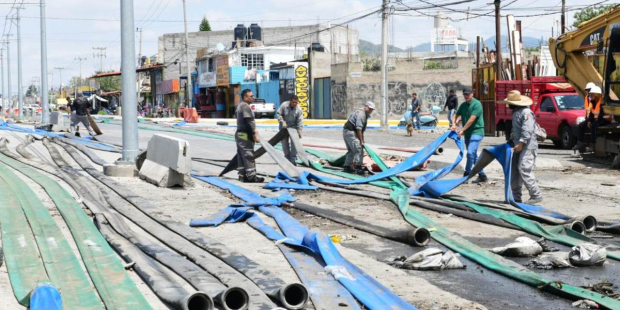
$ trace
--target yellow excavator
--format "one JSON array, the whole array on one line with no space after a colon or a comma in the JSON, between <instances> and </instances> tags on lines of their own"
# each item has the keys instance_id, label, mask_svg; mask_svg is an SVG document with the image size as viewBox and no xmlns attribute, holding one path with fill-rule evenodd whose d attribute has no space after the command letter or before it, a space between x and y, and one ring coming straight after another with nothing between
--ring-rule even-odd
<instances>
[{"instance_id":1,"label":"yellow excavator","mask_svg":"<svg viewBox=\"0 0 620 310\"><path fill-rule=\"evenodd\" d=\"M584 89L587 83L592 82L603 89L602 100L602 106L604 115L612 115L614 119L610 125L598 127L596 137L590 137L590 142L594 144L594 154L597 156L613 158L612 167L616 169L620 168L620 31L620 7L617 6L606 13L578 25L576 30L566 33L557 38L550 38L550 51L555 65L559 72L575 89L583 98L586 94Z\"/></svg>"}]
</instances>

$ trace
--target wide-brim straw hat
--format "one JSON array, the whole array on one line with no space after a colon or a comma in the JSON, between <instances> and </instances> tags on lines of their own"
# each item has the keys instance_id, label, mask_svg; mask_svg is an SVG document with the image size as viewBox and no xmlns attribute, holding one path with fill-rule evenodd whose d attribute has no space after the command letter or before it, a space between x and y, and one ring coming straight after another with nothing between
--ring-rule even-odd
<instances>
[{"instance_id":1,"label":"wide-brim straw hat","mask_svg":"<svg viewBox=\"0 0 620 310\"><path fill-rule=\"evenodd\" d=\"M527 96L522 96L519 90L513 90L508 93L507 98L502 102L510 105L521 106L531 106L533 103L532 99Z\"/></svg>"}]
</instances>

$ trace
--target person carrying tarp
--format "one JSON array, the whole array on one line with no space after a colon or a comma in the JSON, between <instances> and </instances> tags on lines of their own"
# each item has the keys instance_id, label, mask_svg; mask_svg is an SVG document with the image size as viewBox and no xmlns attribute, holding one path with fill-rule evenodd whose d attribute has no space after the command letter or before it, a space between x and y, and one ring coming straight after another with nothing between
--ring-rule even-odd
<instances>
[{"instance_id":1,"label":"person carrying tarp","mask_svg":"<svg viewBox=\"0 0 620 310\"><path fill-rule=\"evenodd\" d=\"M343 127L343 138L347 148L347 152L344 167L344 172L353 173L363 175L365 174L362 168L363 158L364 133L367 126L367 121L371 114L375 110L375 106L373 102L368 101L365 104L363 109L359 109L353 112Z\"/></svg>"},{"instance_id":2,"label":"person carrying tarp","mask_svg":"<svg viewBox=\"0 0 620 310\"><path fill-rule=\"evenodd\" d=\"M263 182L265 178L256 176L256 169L254 151L255 143L260 141L256 127L254 114L249 104L253 103L254 97L252 91L248 89L244 89L241 94L242 99L235 112L237 123L237 129L235 133L235 139L237 150L237 156L239 180L243 182L252 183L256 183Z\"/></svg>"},{"instance_id":3,"label":"person carrying tarp","mask_svg":"<svg viewBox=\"0 0 620 310\"><path fill-rule=\"evenodd\" d=\"M454 114L452 124L452 131L457 131L457 125L462 122L462 127L458 132L458 138L464 137L464 141L467 149L467 161L465 169L464 176L469 176L478 159L478 148L484 136L484 124L482 104L475 98L471 88L463 88L463 95L466 101L460 105L456 113ZM478 177L473 183L483 183L489 181L483 170L478 173Z\"/></svg>"},{"instance_id":4,"label":"person carrying tarp","mask_svg":"<svg viewBox=\"0 0 620 310\"><path fill-rule=\"evenodd\" d=\"M298 95L292 95L290 100L282 103L277 111L277 117L279 124L279 130L290 128L295 129L297 132L300 139L302 137L303 119L303 112L298 105ZM294 165L296 165L297 150L295 148L292 142L289 143L289 137L281 141L285 157Z\"/></svg>"},{"instance_id":5,"label":"person carrying tarp","mask_svg":"<svg viewBox=\"0 0 620 310\"><path fill-rule=\"evenodd\" d=\"M91 110L89 101L87 99L81 92L78 92L77 96L73 103L72 109L75 109L75 117L71 120L70 131L71 133L75 133L76 126L82 123L89 133L90 136L96 136L96 133L92 130L88 116Z\"/></svg>"},{"instance_id":6,"label":"person carrying tarp","mask_svg":"<svg viewBox=\"0 0 620 310\"><path fill-rule=\"evenodd\" d=\"M512 110L512 130L514 146L511 167L511 189L515 202L522 202L522 187L524 184L529 192L530 198L526 203L533 205L540 203L543 199L542 194L533 172L537 155L538 147L538 143L535 132L536 124L534 113L529 109L533 102L528 96L522 96L518 90L511 90L504 101Z\"/></svg>"}]
</instances>

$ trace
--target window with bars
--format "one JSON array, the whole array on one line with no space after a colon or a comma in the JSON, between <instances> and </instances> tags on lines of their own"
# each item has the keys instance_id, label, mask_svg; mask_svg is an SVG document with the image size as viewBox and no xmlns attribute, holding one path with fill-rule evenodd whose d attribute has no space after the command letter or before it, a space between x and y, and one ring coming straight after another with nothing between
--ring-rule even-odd
<instances>
[{"instance_id":1,"label":"window with bars","mask_svg":"<svg viewBox=\"0 0 620 310\"><path fill-rule=\"evenodd\" d=\"M246 67L249 69L264 70L264 61L263 54L242 54L241 57L241 65Z\"/></svg>"}]
</instances>

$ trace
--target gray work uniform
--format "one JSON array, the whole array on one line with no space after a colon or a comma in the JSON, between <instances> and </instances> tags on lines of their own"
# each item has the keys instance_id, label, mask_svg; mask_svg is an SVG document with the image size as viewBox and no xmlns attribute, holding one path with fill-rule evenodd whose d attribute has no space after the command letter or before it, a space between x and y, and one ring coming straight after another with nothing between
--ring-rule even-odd
<instances>
[{"instance_id":1,"label":"gray work uniform","mask_svg":"<svg viewBox=\"0 0 620 310\"><path fill-rule=\"evenodd\" d=\"M235 133L235 140L237 148L238 173L242 176L246 176L250 181L256 177L256 170L254 152L254 148L255 144L254 139L254 134L256 129L255 124L255 116L249 105L245 102L241 102L236 109L235 113L237 120L237 130Z\"/></svg>"},{"instance_id":2,"label":"gray work uniform","mask_svg":"<svg viewBox=\"0 0 620 310\"><path fill-rule=\"evenodd\" d=\"M529 192L531 198L541 198L542 194L535 178L533 171L537 155L538 148L538 144L535 133L535 117L532 111L526 107L520 107L513 110L512 119L512 133L515 135L513 140L515 145L522 141L525 144L521 152L513 154L512 160L511 179L511 187L514 199L521 200L522 196L522 186L525 185Z\"/></svg>"},{"instance_id":3,"label":"gray work uniform","mask_svg":"<svg viewBox=\"0 0 620 310\"><path fill-rule=\"evenodd\" d=\"M365 131L367 124L367 120L369 116L365 113L364 109L359 109L352 113L343 129L343 137L348 151L346 157L344 165L345 167L349 167L353 161L358 167L363 163L363 149L360 141L356 133L357 130Z\"/></svg>"},{"instance_id":4,"label":"gray work uniform","mask_svg":"<svg viewBox=\"0 0 620 310\"><path fill-rule=\"evenodd\" d=\"M290 108L290 101L285 101L287 102L283 102L277 111L277 117L279 124L279 129L281 130L284 122L288 126L286 127L296 129L300 138L302 133L303 123L303 113L301 109L298 104L295 108ZM297 151L294 146L292 142L288 142L290 138L287 138L281 141L285 158L287 158L291 163L295 163L297 155Z\"/></svg>"},{"instance_id":5,"label":"gray work uniform","mask_svg":"<svg viewBox=\"0 0 620 310\"><path fill-rule=\"evenodd\" d=\"M96 133L92 130L88 116L90 104L87 99L82 97L75 100L73 104L73 108L75 109L75 117L72 109L72 116L70 128L70 133L74 134L76 128L81 122L89 133L90 136L96 136Z\"/></svg>"}]
</instances>

